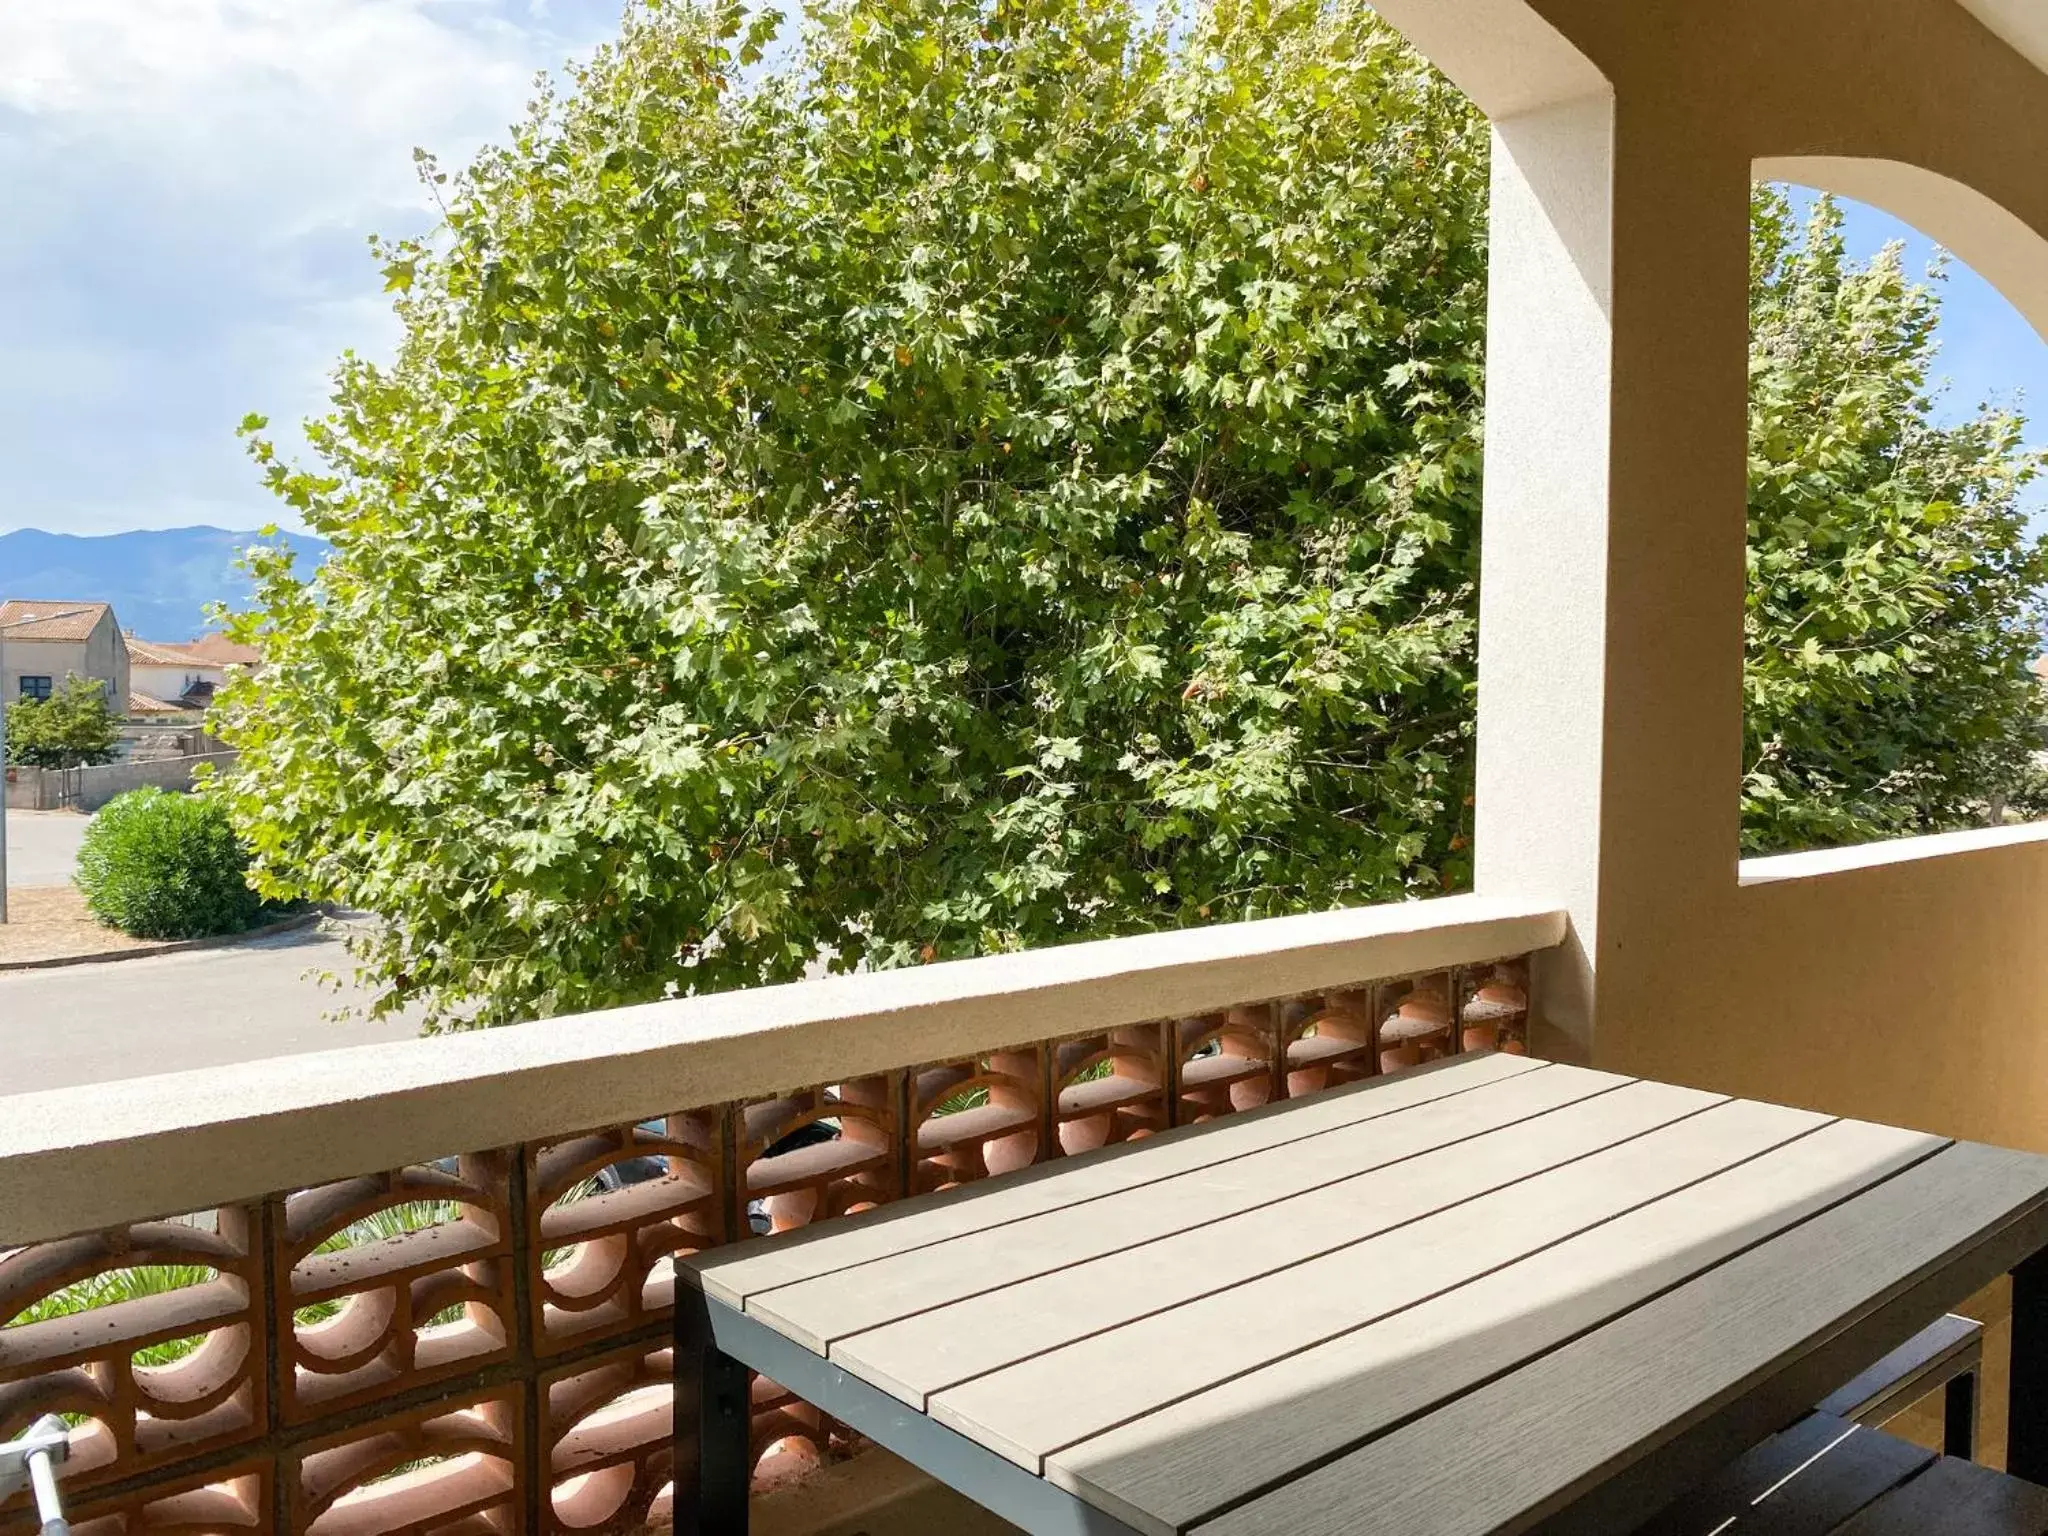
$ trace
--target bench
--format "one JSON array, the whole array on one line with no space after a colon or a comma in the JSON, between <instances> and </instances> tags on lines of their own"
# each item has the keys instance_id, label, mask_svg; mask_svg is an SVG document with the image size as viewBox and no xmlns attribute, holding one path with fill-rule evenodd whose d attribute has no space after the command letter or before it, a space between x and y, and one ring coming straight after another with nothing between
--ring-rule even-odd
<instances>
[{"instance_id":1,"label":"bench","mask_svg":"<svg viewBox=\"0 0 2048 1536\"><path fill-rule=\"evenodd\" d=\"M1950 1313L1824 1399L1816 1412L1732 1462L1639 1529L1637 1536L2030 1536L2048 1536L2048 1489L1975 1465L1978 1387L1982 1364L1982 1325ZM1937 1388L1944 1392L1944 1456L1879 1431L1882 1425Z\"/></svg>"},{"instance_id":2,"label":"bench","mask_svg":"<svg viewBox=\"0 0 2048 1536\"><path fill-rule=\"evenodd\" d=\"M1819 1404L1818 1412L1871 1428L1880 1427L1939 1386L1944 1392L1944 1450L1947 1455L1969 1461L1976 1459L1979 1385L1981 1375L1983 1325L1971 1319L1950 1313L1912 1338Z\"/></svg>"},{"instance_id":3,"label":"bench","mask_svg":"<svg viewBox=\"0 0 2048 1536\"><path fill-rule=\"evenodd\" d=\"M2048 1536L2048 1490L1956 1457L1944 1456L1830 1414L1815 1413L1739 1458L1638 1530L1637 1536Z\"/></svg>"}]
</instances>

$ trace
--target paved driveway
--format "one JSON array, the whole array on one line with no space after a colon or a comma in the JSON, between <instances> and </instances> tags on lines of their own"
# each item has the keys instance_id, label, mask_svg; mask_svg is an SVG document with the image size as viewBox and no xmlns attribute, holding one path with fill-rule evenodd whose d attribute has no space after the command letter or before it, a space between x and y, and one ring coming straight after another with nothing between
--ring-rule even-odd
<instances>
[{"instance_id":1,"label":"paved driveway","mask_svg":"<svg viewBox=\"0 0 2048 1536\"><path fill-rule=\"evenodd\" d=\"M11 887L61 886L70 884L78 851L91 817L74 812L8 810L5 814L7 850L7 884Z\"/></svg>"},{"instance_id":2,"label":"paved driveway","mask_svg":"<svg viewBox=\"0 0 2048 1536\"><path fill-rule=\"evenodd\" d=\"M345 986L340 995L307 976L308 970L347 974L349 959L336 933L312 928L231 946L134 960L0 974L0 1095L197 1068L413 1036L415 1022L332 1022L322 1016L362 995Z\"/></svg>"}]
</instances>

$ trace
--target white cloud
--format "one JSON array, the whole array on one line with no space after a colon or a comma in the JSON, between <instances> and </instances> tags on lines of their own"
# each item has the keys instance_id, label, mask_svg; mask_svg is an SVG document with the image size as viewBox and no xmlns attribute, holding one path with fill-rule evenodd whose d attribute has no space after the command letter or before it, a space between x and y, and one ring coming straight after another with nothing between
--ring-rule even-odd
<instances>
[{"instance_id":1,"label":"white cloud","mask_svg":"<svg viewBox=\"0 0 2048 1536\"><path fill-rule=\"evenodd\" d=\"M148 0L10 0L0 11L0 103L29 119L45 142L114 156L162 172L175 187L246 189L250 171L269 168L282 174L267 191L273 200L339 218L414 198L408 151L419 142L472 144L517 114L547 33L517 23L485 0Z\"/></svg>"},{"instance_id":2,"label":"white cloud","mask_svg":"<svg viewBox=\"0 0 2048 1536\"><path fill-rule=\"evenodd\" d=\"M0 528L28 525L86 531L187 521L196 506L249 525L274 514L232 441L232 424L250 408L290 421L320 408L326 371L344 346L381 353L396 335L363 244L365 235L421 232L434 218L411 161L418 144L457 164L521 116L535 74L615 31L620 0L0 0L0 311Z\"/></svg>"}]
</instances>

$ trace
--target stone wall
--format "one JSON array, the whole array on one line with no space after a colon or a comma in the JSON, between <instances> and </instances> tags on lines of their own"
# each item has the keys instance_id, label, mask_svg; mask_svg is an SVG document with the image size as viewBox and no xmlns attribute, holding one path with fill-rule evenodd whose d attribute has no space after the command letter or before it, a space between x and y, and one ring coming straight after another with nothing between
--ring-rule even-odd
<instances>
[{"instance_id":1,"label":"stone wall","mask_svg":"<svg viewBox=\"0 0 2048 1536\"><path fill-rule=\"evenodd\" d=\"M195 769L202 764L213 764L218 772L230 768L238 755L230 750L147 761L130 761L83 769L57 770L16 766L6 770L6 804L9 809L31 810L75 809L94 812L118 795L137 788L151 786L182 792L192 788Z\"/></svg>"}]
</instances>

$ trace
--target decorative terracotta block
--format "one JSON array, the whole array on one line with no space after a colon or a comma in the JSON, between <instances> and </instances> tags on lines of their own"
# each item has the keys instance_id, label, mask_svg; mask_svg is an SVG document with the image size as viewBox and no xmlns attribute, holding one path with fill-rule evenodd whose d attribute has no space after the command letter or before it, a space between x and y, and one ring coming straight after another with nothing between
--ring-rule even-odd
<instances>
[{"instance_id":1,"label":"decorative terracotta block","mask_svg":"<svg viewBox=\"0 0 2048 1536\"><path fill-rule=\"evenodd\" d=\"M144 1493L114 1498L68 1500L67 1511L73 1536L187 1536L252 1536L274 1530L275 1482L271 1460L262 1458L197 1477L153 1485ZM0 1518L0 1536L34 1536L37 1529L33 1516L24 1509L11 1519Z\"/></svg>"},{"instance_id":2,"label":"decorative terracotta block","mask_svg":"<svg viewBox=\"0 0 2048 1536\"><path fill-rule=\"evenodd\" d=\"M1375 988L1368 987L1279 1004L1280 1030L1285 1052L1287 1097L1295 1098L1373 1076L1379 1070L1377 1021L1381 1013Z\"/></svg>"},{"instance_id":3,"label":"decorative terracotta block","mask_svg":"<svg viewBox=\"0 0 2048 1536\"><path fill-rule=\"evenodd\" d=\"M383 1536L387 1533L425 1531L515 1533L524 1527L529 1458L524 1429L524 1389L516 1385L457 1398L379 1420L310 1443L286 1458L289 1529L297 1536Z\"/></svg>"},{"instance_id":4,"label":"decorative terracotta block","mask_svg":"<svg viewBox=\"0 0 2048 1536\"><path fill-rule=\"evenodd\" d=\"M549 1372L540 1379L538 1454L546 1476L540 1528L550 1536L572 1533L609 1536L642 1528L648 1521L673 1476L672 1351L666 1344L657 1348L631 1347Z\"/></svg>"},{"instance_id":5,"label":"decorative terracotta block","mask_svg":"<svg viewBox=\"0 0 2048 1536\"><path fill-rule=\"evenodd\" d=\"M1047 1136L1043 1048L1025 1047L974 1060L921 1068L910 1073L909 1115L912 1128L912 1192L927 1193L1028 1166L1042 1157Z\"/></svg>"},{"instance_id":6,"label":"decorative terracotta block","mask_svg":"<svg viewBox=\"0 0 2048 1536\"><path fill-rule=\"evenodd\" d=\"M1156 1023L1068 1037L1053 1046L1056 1136L1061 1153L1071 1154L1154 1134L1172 1123L1166 1083L1169 1058L1165 1043L1166 1025Z\"/></svg>"},{"instance_id":7,"label":"decorative terracotta block","mask_svg":"<svg viewBox=\"0 0 2048 1536\"><path fill-rule=\"evenodd\" d=\"M741 1186L749 1206L764 1211L771 1231L781 1232L885 1202L900 1195L897 1130L890 1079L872 1078L802 1090L776 1099L747 1104L739 1112L736 1142Z\"/></svg>"},{"instance_id":8,"label":"decorative terracotta block","mask_svg":"<svg viewBox=\"0 0 2048 1536\"><path fill-rule=\"evenodd\" d=\"M547 1356L632 1331L673 1312L673 1259L725 1241L726 1188L720 1153L721 1111L698 1111L668 1116L659 1122L615 1127L525 1148L527 1252L539 1258L530 1277L532 1335L538 1352Z\"/></svg>"},{"instance_id":9,"label":"decorative terracotta block","mask_svg":"<svg viewBox=\"0 0 2048 1536\"><path fill-rule=\"evenodd\" d=\"M1439 974L1411 980L1391 987L1385 1003L1390 1009L1380 1019L1378 1033L1380 1070L1387 1074L1455 1054L1459 1046L1452 1019L1451 998L1454 988L1451 976Z\"/></svg>"},{"instance_id":10,"label":"decorative terracotta block","mask_svg":"<svg viewBox=\"0 0 2048 1536\"><path fill-rule=\"evenodd\" d=\"M513 1357L515 1327L509 1173L515 1153L496 1151L459 1158L454 1169L421 1165L295 1192L273 1202L274 1268L279 1278L274 1325L283 1357L281 1418L297 1423ZM400 1206L446 1208L432 1224L380 1238L364 1234L361 1224Z\"/></svg>"},{"instance_id":11,"label":"decorative terracotta block","mask_svg":"<svg viewBox=\"0 0 2048 1536\"><path fill-rule=\"evenodd\" d=\"M1473 969L1464 973L1465 993L1460 1014L1464 1049L1496 1049L1515 1054L1526 1054L1529 1016L1528 970L1527 961L1510 961Z\"/></svg>"},{"instance_id":12,"label":"decorative terracotta block","mask_svg":"<svg viewBox=\"0 0 2048 1536\"><path fill-rule=\"evenodd\" d=\"M13 1439L45 1412L84 1416L60 1479L66 1488L84 1488L258 1440L266 1433L267 1343L255 1209L231 1207L178 1220L145 1223L41 1244L0 1257L0 1439ZM51 1294L134 1270L167 1284L163 1290L36 1322L15 1322ZM152 1366L137 1356L167 1347L184 1350L178 1357Z\"/></svg>"},{"instance_id":13,"label":"decorative terracotta block","mask_svg":"<svg viewBox=\"0 0 2048 1536\"><path fill-rule=\"evenodd\" d=\"M1187 1125L1269 1102L1276 1094L1275 1060L1278 1048L1276 1010L1273 1004L1235 1008L1222 1013L1176 1021L1173 1027L1177 1046L1179 1094L1174 1123Z\"/></svg>"}]
</instances>

